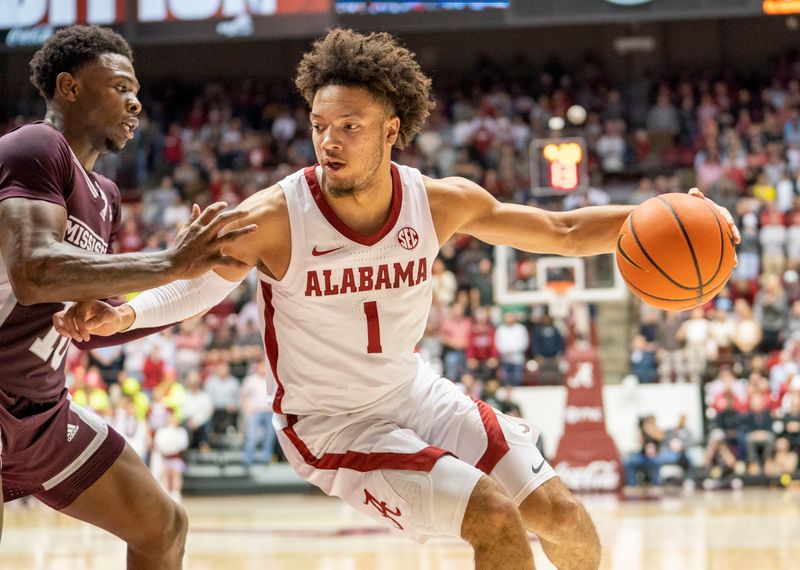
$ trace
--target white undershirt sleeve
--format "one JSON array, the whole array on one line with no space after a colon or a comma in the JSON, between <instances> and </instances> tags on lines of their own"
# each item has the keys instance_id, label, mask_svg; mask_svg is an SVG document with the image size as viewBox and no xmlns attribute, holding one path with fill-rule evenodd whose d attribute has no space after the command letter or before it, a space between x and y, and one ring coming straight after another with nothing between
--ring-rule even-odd
<instances>
[{"instance_id":1,"label":"white undershirt sleeve","mask_svg":"<svg viewBox=\"0 0 800 570\"><path fill-rule=\"evenodd\" d=\"M208 310L223 301L242 281L230 281L220 276L213 270L193 280L179 280L157 288L145 291L127 303L135 311L135 318L128 330L162 326L182 321Z\"/></svg>"}]
</instances>

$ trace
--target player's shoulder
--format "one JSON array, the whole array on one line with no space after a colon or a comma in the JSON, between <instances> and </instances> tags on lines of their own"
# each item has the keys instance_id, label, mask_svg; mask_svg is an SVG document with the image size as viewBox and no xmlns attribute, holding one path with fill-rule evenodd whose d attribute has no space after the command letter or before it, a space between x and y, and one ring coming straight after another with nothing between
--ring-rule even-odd
<instances>
[{"instance_id":1,"label":"player's shoulder","mask_svg":"<svg viewBox=\"0 0 800 570\"><path fill-rule=\"evenodd\" d=\"M491 195L479 185L466 178L454 176L439 179L426 176L423 175L423 182L432 208L438 206L445 207L468 203L473 200L489 198Z\"/></svg>"},{"instance_id":2,"label":"player's shoulder","mask_svg":"<svg viewBox=\"0 0 800 570\"><path fill-rule=\"evenodd\" d=\"M68 146L62 134L50 124L43 122L35 122L18 127L0 138L0 150L4 155L33 156L50 155L61 152L68 152Z\"/></svg>"},{"instance_id":3,"label":"player's shoulder","mask_svg":"<svg viewBox=\"0 0 800 570\"><path fill-rule=\"evenodd\" d=\"M267 224L274 229L276 224L288 223L288 210L286 198L283 189L280 184L276 183L255 193L244 200L236 209L248 211L248 216L242 221L244 225L251 223L259 223L260 226Z\"/></svg>"}]
</instances>

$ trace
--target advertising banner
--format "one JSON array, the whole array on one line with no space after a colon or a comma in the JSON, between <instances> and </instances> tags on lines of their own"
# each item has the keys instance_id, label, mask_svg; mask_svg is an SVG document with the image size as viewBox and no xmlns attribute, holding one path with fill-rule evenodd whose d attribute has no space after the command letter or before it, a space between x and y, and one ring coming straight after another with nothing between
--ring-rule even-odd
<instances>
[{"instance_id":1,"label":"advertising banner","mask_svg":"<svg viewBox=\"0 0 800 570\"><path fill-rule=\"evenodd\" d=\"M675 20L697 18L730 17L742 17L763 14L762 7L763 0L511 0L509 15L510 20L518 23L547 25L554 24L587 24L605 22L664 20Z\"/></svg>"},{"instance_id":2,"label":"advertising banner","mask_svg":"<svg viewBox=\"0 0 800 570\"><path fill-rule=\"evenodd\" d=\"M615 444L606 429L602 387L602 372L597 350L588 342L578 341L569 348L566 355L569 367L566 383L567 395L563 434L551 464L565 484L571 489L579 491L616 491L622 484L622 468L619 453Z\"/></svg>"}]
</instances>

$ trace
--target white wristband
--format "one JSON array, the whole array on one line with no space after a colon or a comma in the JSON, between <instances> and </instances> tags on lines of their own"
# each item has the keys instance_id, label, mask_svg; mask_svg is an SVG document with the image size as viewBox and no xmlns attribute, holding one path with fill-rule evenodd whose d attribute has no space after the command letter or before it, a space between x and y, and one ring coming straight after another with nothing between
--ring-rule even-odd
<instances>
[{"instance_id":1,"label":"white wristband","mask_svg":"<svg viewBox=\"0 0 800 570\"><path fill-rule=\"evenodd\" d=\"M145 291L127 303L135 311L135 318L128 330L163 326L182 321L210 309L222 301L238 286L241 281L230 281L220 276L213 270L193 280L179 280L157 288Z\"/></svg>"}]
</instances>

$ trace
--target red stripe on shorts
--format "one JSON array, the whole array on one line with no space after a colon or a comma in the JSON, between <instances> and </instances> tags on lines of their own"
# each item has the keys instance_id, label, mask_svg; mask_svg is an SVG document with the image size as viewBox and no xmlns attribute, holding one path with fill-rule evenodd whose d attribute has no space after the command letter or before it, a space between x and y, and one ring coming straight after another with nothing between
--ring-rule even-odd
<instances>
[{"instance_id":1,"label":"red stripe on shorts","mask_svg":"<svg viewBox=\"0 0 800 570\"><path fill-rule=\"evenodd\" d=\"M496 465L509 450L508 444L506 441L495 412L490 406L479 400L475 400L487 435L487 448L480 460L476 463L475 467L488 475L489 475Z\"/></svg>"},{"instance_id":2,"label":"red stripe on shorts","mask_svg":"<svg viewBox=\"0 0 800 570\"><path fill-rule=\"evenodd\" d=\"M283 429L283 433L287 436L304 459L307 464L317 469L335 470L343 468L363 472L385 469L404 470L429 472L441 457L451 453L431 445L415 453L379 452L371 453L348 451L344 453L327 453L318 458L314 456L293 428L294 422L290 422L290 425Z\"/></svg>"}]
</instances>

